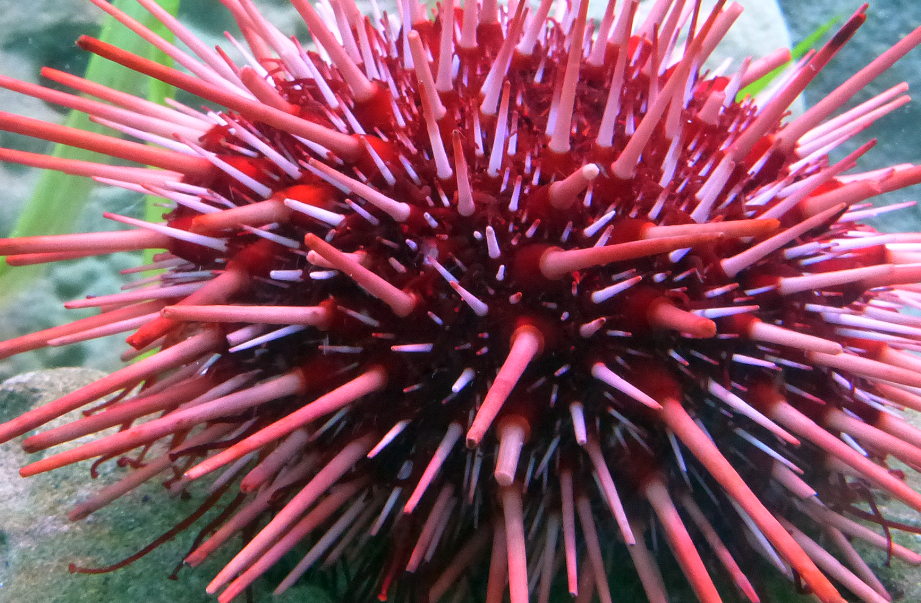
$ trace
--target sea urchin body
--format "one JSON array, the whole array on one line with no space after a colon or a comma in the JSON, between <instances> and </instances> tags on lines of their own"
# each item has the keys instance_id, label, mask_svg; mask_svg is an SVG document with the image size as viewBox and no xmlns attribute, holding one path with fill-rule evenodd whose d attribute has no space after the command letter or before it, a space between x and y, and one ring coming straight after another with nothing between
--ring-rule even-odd
<instances>
[{"instance_id":1,"label":"sea urchin body","mask_svg":"<svg viewBox=\"0 0 921 603\"><path fill-rule=\"evenodd\" d=\"M587 0L567 4L550 19L551 0L535 6L442 2L431 21L417 0L402 1L399 19L362 16L351 0L292 1L314 38L310 48L276 30L248 0L226 0L247 45L232 40L241 61L205 46L151 0L138 0L191 50L181 51L103 0L91 0L184 67L172 69L86 36L80 47L202 98L217 110L153 105L52 69L44 74L88 98L1 78L1 86L82 111L139 143L0 113L3 130L98 151L148 167L116 167L0 149L0 159L72 173L161 197L173 204L160 224L109 214L132 230L0 240L0 252L13 265L52 262L124 250L155 249L155 277L126 292L70 302L67 307L99 307L98 315L0 344L0 355L123 332L137 351L156 351L99 381L0 426L0 441L21 436L64 414L115 394L80 420L26 437L25 450L39 451L119 425L118 432L42 458L21 470L24 477L84 460L131 456L133 471L72 511L79 519L166 471L174 489L218 473L212 505L231 489L240 494L185 561L194 566L242 532L250 537L207 589L229 602L296 546L309 551L277 588L282 591L318 562L344 559L360 568L345 599L438 600L449 593L494 601L546 601L555 580L583 600L611 601L606 551L627 550L650 602L669 600L649 543L665 542L701 602L721 601L711 573L724 575L748 601L759 597L738 560L753 551L825 603L843 601L832 580L869 603L889 597L849 542L857 537L915 564L921 557L846 516L860 513L851 503L880 490L921 512L921 497L884 464L889 456L921 468L921 433L899 417L903 409L921 410L921 319L901 310L921 307L921 234L879 234L860 221L875 214L870 197L921 181L921 167L903 166L872 173L850 173L871 142L833 164L828 153L907 100L900 86L829 120L855 93L921 41L919 28L799 118L783 122L788 107L866 18L861 8L823 48L791 66L772 90L752 99L739 91L790 58L786 51L743 63L733 74L702 73L701 67L742 9L722 1L707 15L696 1L659 0L646 20L635 19L637 0L609 6L598 24L587 19ZM841 564L812 538L820 534L842 552Z\"/></svg>"}]
</instances>

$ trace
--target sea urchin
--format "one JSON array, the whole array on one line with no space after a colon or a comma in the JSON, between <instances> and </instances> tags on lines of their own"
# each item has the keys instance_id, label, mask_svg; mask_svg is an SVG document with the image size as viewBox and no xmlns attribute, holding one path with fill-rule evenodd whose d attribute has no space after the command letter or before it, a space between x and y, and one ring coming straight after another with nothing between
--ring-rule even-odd
<instances>
[{"instance_id":1,"label":"sea urchin","mask_svg":"<svg viewBox=\"0 0 921 603\"><path fill-rule=\"evenodd\" d=\"M849 173L871 142L833 164L827 154L907 99L899 86L831 120L830 115L921 40L918 28L796 120L782 121L791 103L864 21L864 7L822 48L790 67L770 92L741 99L740 90L789 59L786 51L742 62L735 74L703 73L701 67L742 9L722 1L707 15L695 1L659 0L644 23L635 18L637 0L609 4L600 23L587 20L587 0L565 4L549 19L552 0L535 6L442 2L431 21L417 0L403 0L399 18L362 16L351 0L292 0L314 39L309 48L272 27L249 0L226 0L247 45L230 38L242 62L202 44L152 0L137 0L191 50L181 51L103 0L91 0L187 70L166 67L87 36L78 41L84 49L197 96L220 110L155 105L56 70L44 74L87 98L2 77L1 86L82 111L140 144L0 112L1 129L104 153L147 166L125 168L0 149L1 160L72 173L164 198L173 204L160 224L107 214L133 230L0 240L0 252L15 266L128 250L162 249L144 269L160 271L127 292L70 302L67 307L99 307L98 315L0 344L0 356L127 331L133 349L155 352L82 389L0 425L0 442L19 437L70 411L115 394L78 421L26 437L25 450L39 451L118 425L120 431L28 464L24 477L88 459L129 458L133 471L72 511L80 519L164 471L175 489L219 471L210 505L232 489L240 494L185 561L195 566L241 531L250 538L207 588L229 602L297 545L310 549L277 589L286 589L316 562L347 558L358 570L343 598L435 601L472 583L473 597L498 602L508 584L511 602L547 601L555 578L583 600L611 601L607 551L627 549L650 602L668 601L650 541L664 541L702 603L721 600L704 559L752 602L759 598L737 559L754 551L824 603L843 602L831 579L867 602L887 601L887 593L848 541L857 537L915 564L921 557L849 517L878 489L921 511L921 497L884 464L889 456L921 468L921 433L899 417L901 409L921 410L921 318L901 310L921 307L921 234L880 234L859 222L876 214L867 199L921 181L921 168L907 165L870 173ZM812 538L820 536L842 551L846 567Z\"/></svg>"}]
</instances>

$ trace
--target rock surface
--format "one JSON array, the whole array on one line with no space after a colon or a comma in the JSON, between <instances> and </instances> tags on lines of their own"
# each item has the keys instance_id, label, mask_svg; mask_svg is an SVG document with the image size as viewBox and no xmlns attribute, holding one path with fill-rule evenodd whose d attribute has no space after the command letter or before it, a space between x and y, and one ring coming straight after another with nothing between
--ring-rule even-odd
<instances>
[{"instance_id":1,"label":"rock surface","mask_svg":"<svg viewBox=\"0 0 921 603\"><path fill-rule=\"evenodd\" d=\"M196 569L182 568L178 581L167 578L190 548L195 535L217 514L211 511L192 528L131 565L111 573L90 575L68 573L70 563L88 567L106 567L136 553L195 511L207 495L198 488L188 500L169 494L162 485L163 475L152 480L84 520L72 522L66 516L73 506L126 473L111 461L102 465L96 481L89 477L89 463L82 463L25 479L19 477L19 468L42 457L43 453L28 455L21 450L22 437L0 447L0 603L125 603L129 601L199 603L214 602L214 598L204 592L208 582L239 547L238 540ZM0 384L0 422L53 400L106 375L97 369L59 368L18 375ZM320 590L302 584L274 601L287 602L327 603L328 599ZM261 583L255 590L261 601L271 598L269 584ZM79 417L79 410L52 422L51 426L69 422ZM95 438L87 437L54 449L63 450ZM225 503L232 499L232 494L226 494Z\"/></svg>"}]
</instances>

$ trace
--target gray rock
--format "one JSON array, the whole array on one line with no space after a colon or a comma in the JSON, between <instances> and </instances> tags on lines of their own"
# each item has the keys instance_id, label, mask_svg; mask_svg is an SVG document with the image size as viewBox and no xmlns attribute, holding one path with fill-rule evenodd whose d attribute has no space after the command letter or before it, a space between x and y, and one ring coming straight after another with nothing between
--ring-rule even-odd
<instances>
[{"instance_id":1,"label":"gray rock","mask_svg":"<svg viewBox=\"0 0 921 603\"><path fill-rule=\"evenodd\" d=\"M81 521L72 522L66 517L72 507L103 487L121 478L127 470L110 461L101 465L99 478L92 480L89 474L89 461L25 479L18 477L19 468L43 457L46 453L28 455L20 449L21 437L0 447L0 603L123 603L128 601L206 603L216 600L205 593L206 585L239 547L237 540L197 568L182 568L178 581L167 579L190 548L195 535L220 511L214 508L187 531L127 567L106 574L90 575L68 573L70 563L87 567L106 567L136 553L194 512L208 495L197 487L189 498L173 496L162 485L162 475ZM51 401L106 375L96 369L60 368L19 375L0 384L0 422ZM286 602L326 603L328 599L321 590L301 584L275 601ZM78 410L48 424L52 427L78 419ZM255 587L261 601L270 598L268 583ZM64 450L96 438L89 436L53 449ZM223 503L231 501L233 494L226 494Z\"/></svg>"}]
</instances>

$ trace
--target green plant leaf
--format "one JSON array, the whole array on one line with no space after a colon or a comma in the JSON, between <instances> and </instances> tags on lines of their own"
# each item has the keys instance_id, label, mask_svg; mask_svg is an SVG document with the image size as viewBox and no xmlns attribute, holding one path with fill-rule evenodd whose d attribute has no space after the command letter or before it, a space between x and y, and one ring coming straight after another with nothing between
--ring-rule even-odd
<instances>
[{"instance_id":1,"label":"green plant leaf","mask_svg":"<svg viewBox=\"0 0 921 603\"><path fill-rule=\"evenodd\" d=\"M148 82L148 91L147 100L162 105L165 99L175 97L176 91L174 87L157 80L150 78ZM144 219L153 222L161 221L163 209L155 205L163 199L150 195L145 198L145 212ZM163 24L156 20L152 20L148 25L153 31L168 41L172 41L175 37ZM173 60L161 51L151 47L147 57L165 66L173 66ZM178 12L181 0L158 0L158 4L175 16ZM145 264L152 262L154 251L147 249L143 254Z\"/></svg>"},{"instance_id":2,"label":"green plant leaf","mask_svg":"<svg viewBox=\"0 0 921 603\"><path fill-rule=\"evenodd\" d=\"M739 103L747 96L754 96L768 88L771 84L792 62L797 61L818 45L819 41L838 23L841 17L835 17L822 25L794 47L791 51L792 60L785 63L749 85L740 91L736 98Z\"/></svg>"},{"instance_id":3,"label":"green plant leaf","mask_svg":"<svg viewBox=\"0 0 921 603\"><path fill-rule=\"evenodd\" d=\"M8 237L17 237L66 233L70 230L85 206L95 183L89 178L73 176L53 171L44 171ZM173 93L169 87L157 82L152 85L148 78L96 56L90 58L85 78L106 86L159 102ZM98 38L135 54L145 55L164 64L171 64L171 60L157 50L152 51L149 44L110 17L105 23ZM43 274L44 266L23 267L12 270L4 263L0 263L0 299L14 295ZM115 0L114 5L169 40L172 35L137 3L130 0ZM51 155L62 158L105 162L111 159L93 152L57 144ZM65 121L65 125L87 131L111 134L110 130L91 122L86 114L72 110ZM176 15L180 0L157 0L164 8Z\"/></svg>"}]
</instances>

